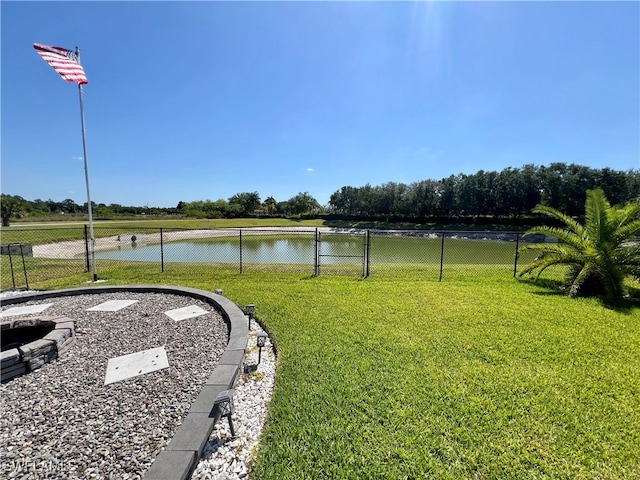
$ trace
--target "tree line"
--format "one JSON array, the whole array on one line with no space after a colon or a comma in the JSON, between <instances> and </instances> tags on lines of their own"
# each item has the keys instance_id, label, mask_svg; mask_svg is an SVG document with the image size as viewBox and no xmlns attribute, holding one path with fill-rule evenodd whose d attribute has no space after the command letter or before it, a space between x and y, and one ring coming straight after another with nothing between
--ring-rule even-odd
<instances>
[{"instance_id":1,"label":"tree line","mask_svg":"<svg viewBox=\"0 0 640 480\"><path fill-rule=\"evenodd\" d=\"M199 218L233 218L259 215L291 217L305 214L310 215L325 213L325 208L320 205L317 200L307 192L302 192L287 200L278 202L272 195L262 201L258 192L242 192L234 195L227 200L221 199L214 201L209 200L189 202L179 202L177 208L184 216Z\"/></svg>"},{"instance_id":2,"label":"tree line","mask_svg":"<svg viewBox=\"0 0 640 480\"><path fill-rule=\"evenodd\" d=\"M490 216L496 218L512 219L527 216L539 204L554 208L570 216L577 216L584 213L585 192L589 189L601 188L609 200L614 205L627 203L640 198L640 170L616 171L609 168L597 169L573 164L553 163L548 166L526 165L520 168L506 168L499 172L481 170L472 175L461 174L437 180L425 180L409 184L390 182L379 186L343 187L332 195L329 202L332 213L360 217L389 217L407 219L441 218Z\"/></svg>"},{"instance_id":3,"label":"tree line","mask_svg":"<svg viewBox=\"0 0 640 480\"><path fill-rule=\"evenodd\" d=\"M180 201L176 207L165 208L144 206L126 206L118 204L108 204L92 202L92 212L95 219L109 219L127 216L159 216L176 215L197 218L234 218L260 215L275 216L297 216L303 214L320 214L325 210L308 192L300 193L286 201L277 202L271 195L263 203L258 192L242 192L234 195L227 200L221 199L214 201L209 200L189 202ZM88 202L80 205L71 199L66 199L60 202L38 199L31 201L20 196L1 194L0 205L2 213L2 226L9 226L11 218L32 217L46 217L54 215L88 215Z\"/></svg>"},{"instance_id":4,"label":"tree line","mask_svg":"<svg viewBox=\"0 0 640 480\"><path fill-rule=\"evenodd\" d=\"M8 226L10 218L33 217L48 217L54 215L88 215L88 206L87 202L81 205L77 204L74 200L68 199L58 202L50 199L46 200L38 199L31 201L17 195L10 195L2 194L0 200L2 219L2 226ZM120 216L151 215L173 215L181 213L175 208L167 208L128 206L117 204L108 204L92 202L92 213L97 218L108 219Z\"/></svg>"},{"instance_id":5,"label":"tree line","mask_svg":"<svg viewBox=\"0 0 640 480\"><path fill-rule=\"evenodd\" d=\"M277 201L272 195L262 201L258 192L240 192L227 199L179 202L176 207L168 208L96 204L92 202L94 217L106 219L130 215L178 215L196 218L233 218L251 216L280 216L291 217L327 215L340 218L374 219L419 221L436 218L440 219L489 217L509 221L528 216L537 205L549 206L573 217L583 214L585 192L589 189L601 188L613 206L627 203L640 198L640 170L618 171L609 168L597 169L574 164L553 163L548 166L526 165L520 168L506 168L501 171L479 171L473 175L459 174L436 180L423 180L409 184L390 182L377 186L344 186L332 194L328 204L323 206L307 192L302 192L285 201ZM79 205L69 198L59 202L38 199L31 202L20 197L2 194L1 200L3 225L8 225L9 217L26 216L46 216L54 214L87 214L87 203Z\"/></svg>"}]
</instances>

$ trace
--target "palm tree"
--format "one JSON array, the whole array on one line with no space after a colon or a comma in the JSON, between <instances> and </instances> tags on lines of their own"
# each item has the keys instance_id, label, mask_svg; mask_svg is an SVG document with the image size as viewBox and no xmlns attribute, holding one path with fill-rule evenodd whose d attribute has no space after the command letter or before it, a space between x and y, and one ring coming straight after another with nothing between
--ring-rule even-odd
<instances>
[{"instance_id":1,"label":"palm tree","mask_svg":"<svg viewBox=\"0 0 640 480\"><path fill-rule=\"evenodd\" d=\"M604 295L615 298L621 298L625 295L624 280L627 275L640 272L640 244L635 237L640 234L640 200L621 207L612 207L601 189L586 191L585 214L584 225L551 207L539 205L532 212L545 214L565 224L566 228L543 226L530 229L525 234L543 234L557 239L559 243L547 243L529 244L526 248L542 251L540 255L519 274L521 275L537 273L536 279L547 268L554 265L568 265L567 284L569 296Z\"/></svg>"}]
</instances>

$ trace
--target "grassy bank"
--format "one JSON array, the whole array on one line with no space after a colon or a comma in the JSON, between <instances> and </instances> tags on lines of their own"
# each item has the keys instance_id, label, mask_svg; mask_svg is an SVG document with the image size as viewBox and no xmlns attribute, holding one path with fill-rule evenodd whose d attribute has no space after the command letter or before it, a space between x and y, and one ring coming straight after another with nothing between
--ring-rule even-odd
<instances>
[{"instance_id":1,"label":"grassy bank","mask_svg":"<svg viewBox=\"0 0 640 480\"><path fill-rule=\"evenodd\" d=\"M279 227L322 226L322 220L309 220L297 221L277 218L253 219L215 219L211 220L185 219L164 219L116 221L94 221L94 232L95 238L115 235L120 228L123 232L131 232L158 233L160 228L171 229L203 229L226 228L273 227ZM3 243L27 242L35 245L70 240L84 240L84 226L88 222L74 221L72 222L12 223L10 227L3 227L0 231Z\"/></svg>"},{"instance_id":2,"label":"grassy bank","mask_svg":"<svg viewBox=\"0 0 640 480\"><path fill-rule=\"evenodd\" d=\"M240 305L255 303L257 313L278 345L280 357L274 394L253 478L268 479L577 478L640 478L640 309L609 309L596 299L572 299L488 270L441 283L411 274L370 278L364 281L349 277L311 276L262 272L238 275L235 269L223 270L204 265L178 265L163 274L134 265L123 267L102 265L110 284L145 283L178 284L211 290L222 287L224 295ZM86 285L87 274L39 285L46 288Z\"/></svg>"}]
</instances>

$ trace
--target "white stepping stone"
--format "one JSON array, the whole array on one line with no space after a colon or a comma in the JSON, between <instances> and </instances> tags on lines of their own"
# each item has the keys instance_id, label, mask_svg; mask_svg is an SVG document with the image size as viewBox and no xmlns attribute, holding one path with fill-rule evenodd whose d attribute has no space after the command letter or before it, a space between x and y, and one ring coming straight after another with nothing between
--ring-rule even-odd
<instances>
[{"instance_id":1,"label":"white stepping stone","mask_svg":"<svg viewBox=\"0 0 640 480\"><path fill-rule=\"evenodd\" d=\"M177 321L192 318L203 315L209 312L196 305L191 306L184 307L164 312L164 313L175 321Z\"/></svg>"},{"instance_id":2,"label":"white stepping stone","mask_svg":"<svg viewBox=\"0 0 640 480\"><path fill-rule=\"evenodd\" d=\"M8 309L1 313L0 312L0 317L4 317L31 314L40 313L44 311L54 303L48 303L50 304L28 305L30 306L13 307Z\"/></svg>"},{"instance_id":3,"label":"white stepping stone","mask_svg":"<svg viewBox=\"0 0 640 480\"><path fill-rule=\"evenodd\" d=\"M117 382L169 367L167 355L163 346L126 355L109 359L107 363L107 367L105 377L105 385Z\"/></svg>"},{"instance_id":4,"label":"white stepping stone","mask_svg":"<svg viewBox=\"0 0 640 480\"><path fill-rule=\"evenodd\" d=\"M108 311L113 312L118 311L127 307L139 301L137 300L111 300L102 303L91 308L87 309L87 311Z\"/></svg>"}]
</instances>

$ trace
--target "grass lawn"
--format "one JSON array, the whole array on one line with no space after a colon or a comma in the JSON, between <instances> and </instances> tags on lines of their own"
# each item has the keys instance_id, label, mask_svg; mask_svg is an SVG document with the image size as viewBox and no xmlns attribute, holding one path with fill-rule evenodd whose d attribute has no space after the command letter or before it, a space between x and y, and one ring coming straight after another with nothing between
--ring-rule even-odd
<instances>
[{"instance_id":1,"label":"grass lawn","mask_svg":"<svg viewBox=\"0 0 640 480\"><path fill-rule=\"evenodd\" d=\"M475 267L472 275L456 275L454 279L442 282L416 274L357 278L254 272L238 275L236 268L225 270L205 265L175 265L163 274L140 265L117 266L103 265L100 273L112 284L176 284L211 290L222 288L226 296L238 304L256 303L256 314L267 327L280 352L275 390L252 478L261 479L389 479L534 478L609 479L640 478L640 308L610 309L596 299L571 299L530 283L520 282L488 266L484 272ZM88 274L37 284L36 288L56 288L85 285Z\"/></svg>"}]
</instances>

